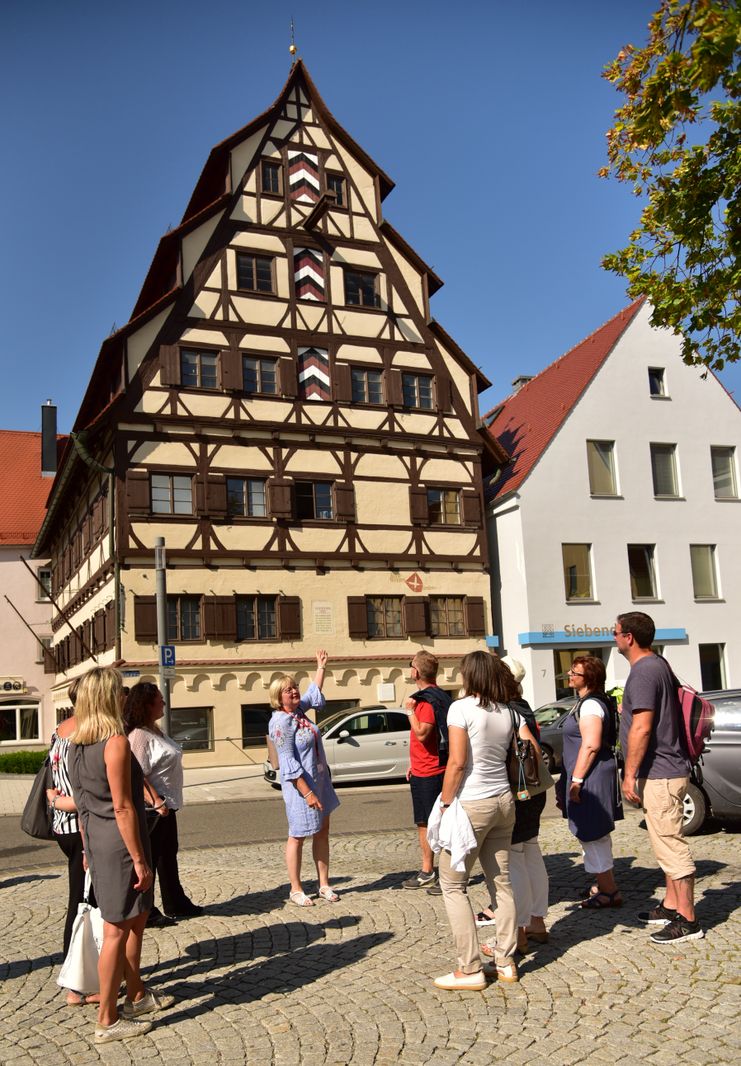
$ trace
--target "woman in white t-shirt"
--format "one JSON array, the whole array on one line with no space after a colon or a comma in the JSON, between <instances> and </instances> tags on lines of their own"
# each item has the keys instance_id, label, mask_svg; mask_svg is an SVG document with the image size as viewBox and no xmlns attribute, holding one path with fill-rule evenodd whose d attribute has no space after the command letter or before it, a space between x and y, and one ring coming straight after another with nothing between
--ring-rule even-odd
<instances>
[{"instance_id":1,"label":"woman in white t-shirt","mask_svg":"<svg viewBox=\"0 0 741 1066\"><path fill-rule=\"evenodd\" d=\"M152 856L152 867L158 876L164 914L153 906L147 926L160 926L174 924L176 918L185 918L203 914L203 908L193 903L185 892L180 880L177 856L179 847L177 829L176 812L183 806L183 780L182 747L161 731L158 724L164 712L164 699L157 685L141 681L130 689L124 709L124 720L132 753L141 765L145 780L145 799L154 811L157 820L150 833Z\"/></svg>"},{"instance_id":2,"label":"woman in white t-shirt","mask_svg":"<svg viewBox=\"0 0 741 1066\"><path fill-rule=\"evenodd\" d=\"M458 968L433 982L439 988L455 990L484 990L489 976L508 982L519 980L514 958L516 946L516 911L509 874L509 849L515 817L515 807L506 764L513 732L513 715L520 736L537 745L535 739L516 711L511 712L508 703L517 697L517 687L511 672L497 657L480 650L463 657L461 668L465 696L452 704L448 713L449 754L439 802L444 809L458 799L469 819L476 838L476 847L466 855L464 872L452 870L450 852L443 851L440 858L439 875L447 914L455 941L458 958ZM473 910L466 891L472 867L478 857L492 897L497 899L496 927L497 935L493 964L482 965Z\"/></svg>"}]
</instances>

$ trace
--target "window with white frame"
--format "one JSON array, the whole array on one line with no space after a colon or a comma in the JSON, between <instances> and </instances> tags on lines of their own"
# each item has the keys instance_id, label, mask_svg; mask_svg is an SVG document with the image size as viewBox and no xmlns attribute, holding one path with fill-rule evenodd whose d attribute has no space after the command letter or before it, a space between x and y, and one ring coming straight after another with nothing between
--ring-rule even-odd
<instances>
[{"instance_id":1,"label":"window with white frame","mask_svg":"<svg viewBox=\"0 0 741 1066\"><path fill-rule=\"evenodd\" d=\"M591 570L591 544L564 543L562 547L563 573L564 578L565 594L567 602L575 602L593 599L592 577Z\"/></svg>"},{"instance_id":2,"label":"window with white frame","mask_svg":"<svg viewBox=\"0 0 741 1066\"><path fill-rule=\"evenodd\" d=\"M39 723L38 702L34 700L21 700L5 703L0 703L0 743L17 743L25 741L34 741L39 739Z\"/></svg>"},{"instance_id":3,"label":"window with white frame","mask_svg":"<svg viewBox=\"0 0 741 1066\"><path fill-rule=\"evenodd\" d=\"M151 506L153 514L185 514L189 515L193 514L192 495L192 480L190 476L159 474L151 474Z\"/></svg>"},{"instance_id":4,"label":"window with white frame","mask_svg":"<svg viewBox=\"0 0 741 1066\"><path fill-rule=\"evenodd\" d=\"M649 390L652 397L657 398L667 398L665 376L665 372L664 368L650 367L648 370Z\"/></svg>"},{"instance_id":5,"label":"window with white frame","mask_svg":"<svg viewBox=\"0 0 741 1066\"><path fill-rule=\"evenodd\" d=\"M44 568L37 569L37 601L42 602L49 601L51 597L52 572L50 568Z\"/></svg>"},{"instance_id":6,"label":"window with white frame","mask_svg":"<svg viewBox=\"0 0 741 1066\"><path fill-rule=\"evenodd\" d=\"M727 447L711 446L711 460L714 494L716 500L727 499L738 499L738 494L735 459L735 447Z\"/></svg>"},{"instance_id":7,"label":"window with white frame","mask_svg":"<svg viewBox=\"0 0 741 1066\"><path fill-rule=\"evenodd\" d=\"M655 574L654 555L655 546L651 544L629 544L627 549L629 565L631 592L632 600L652 600L657 598L657 591Z\"/></svg>"},{"instance_id":8,"label":"window with white frame","mask_svg":"<svg viewBox=\"0 0 741 1066\"><path fill-rule=\"evenodd\" d=\"M606 496L617 496L617 485L614 458L614 441L602 440L587 440L587 451L590 491L591 495Z\"/></svg>"},{"instance_id":9,"label":"window with white frame","mask_svg":"<svg viewBox=\"0 0 741 1066\"><path fill-rule=\"evenodd\" d=\"M696 600L714 600L719 598L716 559L716 546L707 544L698 545L690 545L692 578L693 582L693 593Z\"/></svg>"},{"instance_id":10,"label":"window with white frame","mask_svg":"<svg viewBox=\"0 0 741 1066\"><path fill-rule=\"evenodd\" d=\"M267 513L266 500L266 479L250 478L235 478L227 477L226 481L227 495L227 511L230 516L257 517L265 517Z\"/></svg>"},{"instance_id":11,"label":"window with white frame","mask_svg":"<svg viewBox=\"0 0 741 1066\"><path fill-rule=\"evenodd\" d=\"M705 692L726 689L725 664L724 660L725 644L708 643L698 645L701 673L701 687Z\"/></svg>"},{"instance_id":12,"label":"window with white frame","mask_svg":"<svg viewBox=\"0 0 741 1066\"><path fill-rule=\"evenodd\" d=\"M676 459L676 445L672 443L651 443L650 447L654 496L658 498L677 498L679 494Z\"/></svg>"}]
</instances>

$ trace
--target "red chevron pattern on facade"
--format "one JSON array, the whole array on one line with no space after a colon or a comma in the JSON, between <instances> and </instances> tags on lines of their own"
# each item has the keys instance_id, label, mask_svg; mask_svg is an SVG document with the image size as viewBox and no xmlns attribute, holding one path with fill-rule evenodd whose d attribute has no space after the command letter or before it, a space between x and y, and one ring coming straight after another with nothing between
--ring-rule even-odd
<instances>
[{"instance_id":1,"label":"red chevron pattern on facade","mask_svg":"<svg viewBox=\"0 0 741 1066\"><path fill-rule=\"evenodd\" d=\"M303 151L292 151L288 150L288 159L289 189L290 198L298 202L316 202L319 198L320 193L319 170L319 161L317 155Z\"/></svg>"},{"instance_id":2,"label":"red chevron pattern on facade","mask_svg":"<svg viewBox=\"0 0 741 1066\"><path fill-rule=\"evenodd\" d=\"M331 383L328 351L319 347L298 348L298 373L299 389L301 398L307 400L331 400Z\"/></svg>"},{"instance_id":3,"label":"red chevron pattern on facade","mask_svg":"<svg viewBox=\"0 0 741 1066\"><path fill-rule=\"evenodd\" d=\"M321 302L325 301L325 279L323 257L313 249L299 248L294 253L294 277L296 296L301 299Z\"/></svg>"}]
</instances>

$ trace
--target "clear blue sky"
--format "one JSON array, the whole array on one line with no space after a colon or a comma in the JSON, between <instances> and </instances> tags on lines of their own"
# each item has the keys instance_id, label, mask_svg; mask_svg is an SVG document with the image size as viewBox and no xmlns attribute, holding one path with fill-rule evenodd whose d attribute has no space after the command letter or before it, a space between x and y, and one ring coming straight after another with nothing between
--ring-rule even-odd
<instances>
[{"instance_id":1,"label":"clear blue sky","mask_svg":"<svg viewBox=\"0 0 741 1066\"><path fill-rule=\"evenodd\" d=\"M622 186L595 177L605 160L604 137L619 97L599 75L625 42L643 43L654 0L533 0L529 3L378 0L371 4L270 2L251 0L134 0L116 5L96 0L5 0L0 13L0 91L2 123L0 302L4 375L2 428L37 429L40 404L49 396L58 404L60 432L71 428L101 341L128 319L161 234L179 220L211 147L263 111L277 96L289 72L289 24L294 12L298 50L331 111L397 184L384 206L385 216L446 282L431 304L434 315L495 384L481 397L482 411L506 395L515 375L536 373L628 303L623 281L601 270L601 255L620 246L638 216L639 204ZM724 383L741 397L741 366L724 375Z\"/></svg>"}]
</instances>

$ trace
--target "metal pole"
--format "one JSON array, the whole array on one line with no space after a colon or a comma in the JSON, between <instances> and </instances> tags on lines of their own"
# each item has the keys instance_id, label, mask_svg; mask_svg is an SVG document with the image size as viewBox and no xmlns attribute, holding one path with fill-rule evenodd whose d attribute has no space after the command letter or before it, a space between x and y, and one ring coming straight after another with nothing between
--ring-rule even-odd
<instances>
[{"instance_id":1,"label":"metal pole","mask_svg":"<svg viewBox=\"0 0 741 1066\"><path fill-rule=\"evenodd\" d=\"M169 680L165 675L162 657L162 647L167 644L167 607L165 538L156 536L155 541L156 604L158 653L159 669L159 687L164 699L163 732L169 735L170 731L170 703Z\"/></svg>"}]
</instances>

